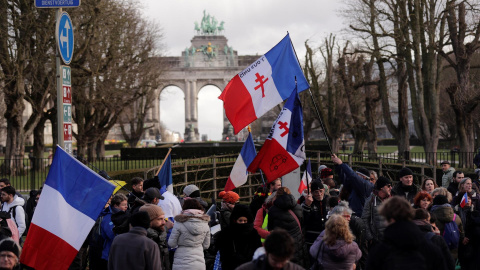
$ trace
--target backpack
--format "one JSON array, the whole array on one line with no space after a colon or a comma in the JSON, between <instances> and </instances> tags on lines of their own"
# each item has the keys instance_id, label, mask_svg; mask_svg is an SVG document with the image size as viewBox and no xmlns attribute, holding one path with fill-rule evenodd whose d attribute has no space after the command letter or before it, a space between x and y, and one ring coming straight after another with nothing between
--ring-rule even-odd
<instances>
[{"instance_id":1,"label":"backpack","mask_svg":"<svg viewBox=\"0 0 480 270\"><path fill-rule=\"evenodd\" d=\"M446 223L444 228L443 237L446 243L450 250L452 250L458 248L458 246L460 238L460 234L459 229L455 221L456 217L456 214L454 214L453 221Z\"/></svg>"},{"instance_id":2,"label":"backpack","mask_svg":"<svg viewBox=\"0 0 480 270\"><path fill-rule=\"evenodd\" d=\"M90 232L89 239L89 246L99 248L100 248L101 251L103 249L104 241L105 241L101 234L101 224L103 220L104 216L102 214L96 221Z\"/></svg>"},{"instance_id":3,"label":"backpack","mask_svg":"<svg viewBox=\"0 0 480 270\"><path fill-rule=\"evenodd\" d=\"M16 207L19 205L16 205L12 207L8 210L8 212L15 221L16 226L18 229L18 224L16 220ZM25 221L25 225L27 225L28 216L24 208Z\"/></svg>"}]
</instances>

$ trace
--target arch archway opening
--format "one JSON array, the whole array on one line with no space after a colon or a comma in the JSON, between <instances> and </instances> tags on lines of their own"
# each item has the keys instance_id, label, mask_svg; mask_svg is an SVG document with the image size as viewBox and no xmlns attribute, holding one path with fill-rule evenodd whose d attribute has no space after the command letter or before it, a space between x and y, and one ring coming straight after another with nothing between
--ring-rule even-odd
<instances>
[{"instance_id":1,"label":"arch archway opening","mask_svg":"<svg viewBox=\"0 0 480 270\"><path fill-rule=\"evenodd\" d=\"M185 122L185 96L183 91L179 87L175 86L167 86L161 91L159 103L160 103L159 109L160 111L160 130L163 142L180 142L184 140Z\"/></svg>"},{"instance_id":2,"label":"arch archway opening","mask_svg":"<svg viewBox=\"0 0 480 270\"><path fill-rule=\"evenodd\" d=\"M213 85L208 85L201 88L198 94L198 124L200 137L202 141L218 141L222 140L223 126L223 102L217 97L221 94L221 90L217 87Z\"/></svg>"}]
</instances>

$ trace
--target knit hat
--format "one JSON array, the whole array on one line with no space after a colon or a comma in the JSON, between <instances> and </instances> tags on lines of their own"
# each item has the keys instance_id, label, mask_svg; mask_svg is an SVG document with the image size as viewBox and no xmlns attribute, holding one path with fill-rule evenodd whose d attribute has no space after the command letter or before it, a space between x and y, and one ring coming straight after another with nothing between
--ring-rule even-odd
<instances>
[{"instance_id":1,"label":"knit hat","mask_svg":"<svg viewBox=\"0 0 480 270\"><path fill-rule=\"evenodd\" d=\"M368 169L362 167L360 168L356 171L356 172L361 175L367 178L368 179L370 179L370 171L369 173Z\"/></svg>"},{"instance_id":2,"label":"knit hat","mask_svg":"<svg viewBox=\"0 0 480 270\"><path fill-rule=\"evenodd\" d=\"M440 205L447 204L448 202L448 200L446 196L442 195L436 195L434 199L433 200L433 205Z\"/></svg>"},{"instance_id":3,"label":"knit hat","mask_svg":"<svg viewBox=\"0 0 480 270\"><path fill-rule=\"evenodd\" d=\"M160 206L152 204L145 204L144 206L140 207L139 211L147 212L149 214L150 220L153 220L160 216L164 215L164 212Z\"/></svg>"},{"instance_id":4,"label":"knit hat","mask_svg":"<svg viewBox=\"0 0 480 270\"><path fill-rule=\"evenodd\" d=\"M151 200L155 199L153 198L157 198L163 200L164 200L164 198L161 194L158 188L153 187L149 187L145 192L143 198L150 201Z\"/></svg>"},{"instance_id":5,"label":"knit hat","mask_svg":"<svg viewBox=\"0 0 480 270\"><path fill-rule=\"evenodd\" d=\"M199 189L196 185L192 184L187 186L183 189L183 193L187 195L188 196L189 196L195 191L199 191Z\"/></svg>"},{"instance_id":6,"label":"knit hat","mask_svg":"<svg viewBox=\"0 0 480 270\"><path fill-rule=\"evenodd\" d=\"M9 238L3 239L5 240L0 241L0 252L3 251L9 251L13 253L19 258L20 256L21 251L21 247L15 242L11 239Z\"/></svg>"},{"instance_id":7,"label":"knit hat","mask_svg":"<svg viewBox=\"0 0 480 270\"><path fill-rule=\"evenodd\" d=\"M320 173L321 179L327 178L329 176L334 175L334 173L332 169L328 168L325 168L321 170Z\"/></svg>"},{"instance_id":8,"label":"knit hat","mask_svg":"<svg viewBox=\"0 0 480 270\"><path fill-rule=\"evenodd\" d=\"M328 167L325 165L320 165L318 169L318 173L319 173L324 169Z\"/></svg>"},{"instance_id":9,"label":"knit hat","mask_svg":"<svg viewBox=\"0 0 480 270\"><path fill-rule=\"evenodd\" d=\"M311 184L311 192L318 190L325 189L325 188L324 184L320 181L318 180L314 180Z\"/></svg>"},{"instance_id":10,"label":"knit hat","mask_svg":"<svg viewBox=\"0 0 480 270\"><path fill-rule=\"evenodd\" d=\"M231 203L229 204L234 204L238 202L240 197L238 194L232 191L226 191L228 192L223 191L219 193L219 198L222 198L224 202Z\"/></svg>"},{"instance_id":11,"label":"knit hat","mask_svg":"<svg viewBox=\"0 0 480 270\"><path fill-rule=\"evenodd\" d=\"M240 204L236 204L232 211L230 218L230 225L241 217L246 217L248 221L248 223L253 223L253 217L249 208L247 205Z\"/></svg>"},{"instance_id":12,"label":"knit hat","mask_svg":"<svg viewBox=\"0 0 480 270\"><path fill-rule=\"evenodd\" d=\"M390 184L391 186L392 182L390 179L389 179L385 177L381 176L380 176L376 182L375 185L376 190L379 190L385 186Z\"/></svg>"},{"instance_id":13,"label":"knit hat","mask_svg":"<svg viewBox=\"0 0 480 270\"><path fill-rule=\"evenodd\" d=\"M150 224L150 220L149 213L143 211L139 211L131 216L129 221L132 227L141 227L147 229L149 228Z\"/></svg>"},{"instance_id":14,"label":"knit hat","mask_svg":"<svg viewBox=\"0 0 480 270\"><path fill-rule=\"evenodd\" d=\"M399 172L399 178L401 178L408 175L412 175L413 177L413 173L412 170L406 167L403 167Z\"/></svg>"}]
</instances>

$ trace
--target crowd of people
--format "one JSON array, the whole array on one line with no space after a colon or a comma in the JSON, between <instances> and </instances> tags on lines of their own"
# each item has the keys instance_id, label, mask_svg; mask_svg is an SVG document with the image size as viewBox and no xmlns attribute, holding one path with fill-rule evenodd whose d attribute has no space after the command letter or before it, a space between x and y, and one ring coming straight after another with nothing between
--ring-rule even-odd
<instances>
[{"instance_id":1,"label":"crowd of people","mask_svg":"<svg viewBox=\"0 0 480 270\"><path fill-rule=\"evenodd\" d=\"M225 269L343 269L347 270L376 269L480 269L480 215L479 180L466 177L464 173L456 170L447 162L441 162L444 173L440 188L434 179L424 178L419 187L413 183L413 171L404 166L398 173L398 179L390 179L363 168L354 170L332 154L333 169L321 165L315 178L297 200L278 178L258 189L250 204L240 203L240 195L233 191L221 192L218 196L222 202L211 206L201 198L197 185L187 185L179 197L159 186L158 178L145 180L137 177L131 180L132 190L129 194L115 193L101 213L70 268L95 270L178 269ZM30 269L19 264L22 239L28 232L28 227L42 190L32 192L27 202L6 179L0 179L2 209L0 213L0 269Z\"/></svg>"}]
</instances>

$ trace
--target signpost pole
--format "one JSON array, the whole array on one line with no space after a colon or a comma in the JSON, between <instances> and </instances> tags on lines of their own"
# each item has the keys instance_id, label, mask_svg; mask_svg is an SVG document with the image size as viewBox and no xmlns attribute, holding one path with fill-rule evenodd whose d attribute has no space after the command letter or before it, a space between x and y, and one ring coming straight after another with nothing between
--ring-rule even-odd
<instances>
[{"instance_id":1,"label":"signpost pole","mask_svg":"<svg viewBox=\"0 0 480 270\"><path fill-rule=\"evenodd\" d=\"M58 46L54 46L56 47L56 71L57 93L57 130L58 144L64 149L64 135L63 114L63 100L62 77L62 69L61 65L60 54ZM62 13L62 8L58 8L56 11L56 25L59 20Z\"/></svg>"}]
</instances>

